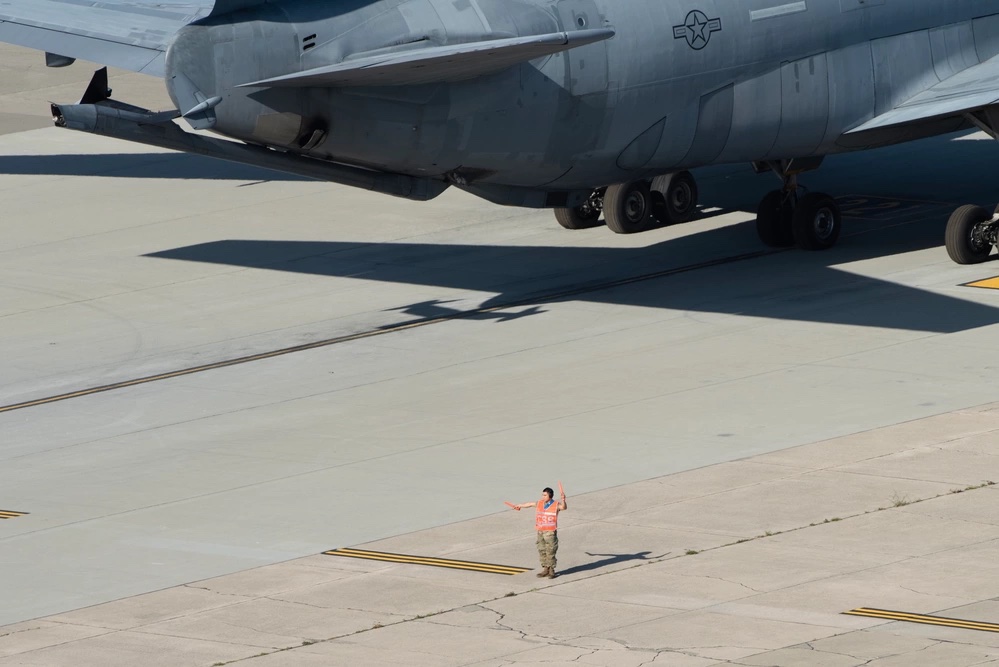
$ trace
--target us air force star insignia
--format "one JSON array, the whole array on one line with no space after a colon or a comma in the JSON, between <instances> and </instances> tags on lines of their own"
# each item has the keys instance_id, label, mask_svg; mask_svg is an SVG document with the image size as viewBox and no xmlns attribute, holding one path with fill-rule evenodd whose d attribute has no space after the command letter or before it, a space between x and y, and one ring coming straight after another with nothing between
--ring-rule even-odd
<instances>
[{"instance_id":1,"label":"us air force star insignia","mask_svg":"<svg viewBox=\"0 0 999 667\"><path fill-rule=\"evenodd\" d=\"M721 18L709 19L702 11L694 10L688 13L684 23L673 27L674 39L685 38L689 46L695 50L702 50L708 43L712 33L722 30Z\"/></svg>"}]
</instances>

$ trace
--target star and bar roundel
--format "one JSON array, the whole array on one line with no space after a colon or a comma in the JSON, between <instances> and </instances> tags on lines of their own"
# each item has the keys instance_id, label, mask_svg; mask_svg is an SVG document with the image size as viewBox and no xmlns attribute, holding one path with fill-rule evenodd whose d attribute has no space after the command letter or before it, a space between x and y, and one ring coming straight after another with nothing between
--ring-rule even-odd
<instances>
[{"instance_id":1,"label":"star and bar roundel","mask_svg":"<svg viewBox=\"0 0 999 667\"><path fill-rule=\"evenodd\" d=\"M722 30L721 18L708 18L706 14L699 10L692 10L687 15L683 24L673 26L674 39L685 39L690 47L695 50L700 50L707 46L712 34Z\"/></svg>"}]
</instances>

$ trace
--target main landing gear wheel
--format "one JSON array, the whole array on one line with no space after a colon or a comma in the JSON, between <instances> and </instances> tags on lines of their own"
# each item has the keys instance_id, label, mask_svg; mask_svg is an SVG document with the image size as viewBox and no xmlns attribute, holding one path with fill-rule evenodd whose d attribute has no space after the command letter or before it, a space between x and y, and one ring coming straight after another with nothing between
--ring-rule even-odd
<instances>
[{"instance_id":1,"label":"main landing gear wheel","mask_svg":"<svg viewBox=\"0 0 999 667\"><path fill-rule=\"evenodd\" d=\"M601 213L601 198L596 193L585 203L575 208L554 208L555 217L559 224L566 229L573 230L584 229L599 226Z\"/></svg>"},{"instance_id":2,"label":"main landing gear wheel","mask_svg":"<svg viewBox=\"0 0 999 667\"><path fill-rule=\"evenodd\" d=\"M792 219L792 230L795 244L801 249L813 251L829 249L835 245L841 232L841 215L840 210L835 200L828 196L820 193L809 193L800 199L795 207Z\"/></svg>"},{"instance_id":3,"label":"main landing gear wheel","mask_svg":"<svg viewBox=\"0 0 999 667\"><path fill-rule=\"evenodd\" d=\"M795 194L779 189L767 194L762 200L758 208L756 223L757 232L762 242L771 247L780 248L795 245L801 249L811 251L825 250L835 246L841 231L841 213L838 205L832 197L819 193L809 193L799 198Z\"/></svg>"},{"instance_id":4,"label":"main landing gear wheel","mask_svg":"<svg viewBox=\"0 0 999 667\"><path fill-rule=\"evenodd\" d=\"M979 206L968 205L960 207L951 215L948 221L945 234L945 243L948 254L954 262L964 265L976 264L986 261L996 241L997 231L987 210Z\"/></svg>"},{"instance_id":5,"label":"main landing gear wheel","mask_svg":"<svg viewBox=\"0 0 999 667\"><path fill-rule=\"evenodd\" d=\"M794 211L793 196L788 194L781 190L774 190L767 194L760 203L757 212L756 227L759 238L765 245L776 248L789 247L795 243L792 230L792 216Z\"/></svg>"},{"instance_id":6,"label":"main landing gear wheel","mask_svg":"<svg viewBox=\"0 0 999 667\"><path fill-rule=\"evenodd\" d=\"M616 233L625 234L640 232L648 229L652 221L652 197L649 183L645 181L637 181L629 183L614 185L608 187L603 199L603 211L607 226Z\"/></svg>"},{"instance_id":7,"label":"main landing gear wheel","mask_svg":"<svg viewBox=\"0 0 999 667\"><path fill-rule=\"evenodd\" d=\"M798 174L817 168L822 161L821 157L786 159L761 162L754 162L753 166L757 173L772 171L783 183L783 188L768 193L761 201L758 207L756 225L758 234L762 242L771 247L787 247L794 245L804 250L812 251L825 250L834 246L840 237L842 217L839 207L832 197L821 193L803 193L798 184Z\"/></svg>"},{"instance_id":8,"label":"main landing gear wheel","mask_svg":"<svg viewBox=\"0 0 999 667\"><path fill-rule=\"evenodd\" d=\"M660 176L653 180L651 187L654 199L654 215L662 224L673 224L689 222L696 216L699 193L695 179L687 170L672 175Z\"/></svg>"}]
</instances>

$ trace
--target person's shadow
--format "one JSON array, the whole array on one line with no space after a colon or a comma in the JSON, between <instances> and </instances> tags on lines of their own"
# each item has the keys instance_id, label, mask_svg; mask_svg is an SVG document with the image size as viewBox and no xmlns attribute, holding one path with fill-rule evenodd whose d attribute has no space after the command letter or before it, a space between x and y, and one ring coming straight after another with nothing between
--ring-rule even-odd
<instances>
[{"instance_id":1,"label":"person's shadow","mask_svg":"<svg viewBox=\"0 0 999 667\"><path fill-rule=\"evenodd\" d=\"M658 556L650 556L651 552L646 551L629 554L604 554L584 552L587 556L596 557L604 557L599 560L558 571L559 577L592 570L623 562L639 560L644 561L656 560L664 557L670 553L670 551Z\"/></svg>"}]
</instances>

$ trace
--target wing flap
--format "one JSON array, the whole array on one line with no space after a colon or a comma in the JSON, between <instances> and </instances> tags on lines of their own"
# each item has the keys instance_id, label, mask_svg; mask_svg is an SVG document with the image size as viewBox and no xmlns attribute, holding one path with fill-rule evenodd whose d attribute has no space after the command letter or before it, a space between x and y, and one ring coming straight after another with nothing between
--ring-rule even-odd
<instances>
[{"instance_id":1,"label":"wing flap","mask_svg":"<svg viewBox=\"0 0 999 667\"><path fill-rule=\"evenodd\" d=\"M170 2L147 0L110 0L86 2L73 2L65 0L4 0L0 5L0 41L39 50L162 77L163 55L173 35L183 26L206 15L212 6L212 0L191 0Z\"/></svg>"},{"instance_id":2,"label":"wing flap","mask_svg":"<svg viewBox=\"0 0 999 667\"><path fill-rule=\"evenodd\" d=\"M851 130L848 134L852 134L913 124L958 115L977 110L999 103L999 57L995 57L965 70L940 82L892 109Z\"/></svg>"},{"instance_id":3,"label":"wing flap","mask_svg":"<svg viewBox=\"0 0 999 667\"><path fill-rule=\"evenodd\" d=\"M459 81L497 72L514 65L612 37L615 31L608 29L592 29L532 36L500 39L443 46L436 46L356 57L337 64L243 84L242 87L316 87L416 85L426 83Z\"/></svg>"}]
</instances>

